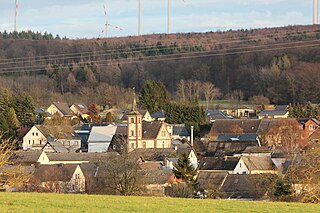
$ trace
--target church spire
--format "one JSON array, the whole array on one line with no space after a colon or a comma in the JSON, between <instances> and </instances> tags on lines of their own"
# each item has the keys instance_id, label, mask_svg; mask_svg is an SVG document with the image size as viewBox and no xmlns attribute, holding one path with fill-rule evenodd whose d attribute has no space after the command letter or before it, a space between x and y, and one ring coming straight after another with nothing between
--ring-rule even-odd
<instances>
[{"instance_id":1,"label":"church spire","mask_svg":"<svg viewBox=\"0 0 320 213\"><path fill-rule=\"evenodd\" d=\"M132 108L132 112L137 111L136 95L135 91L135 87L133 87L133 99Z\"/></svg>"}]
</instances>

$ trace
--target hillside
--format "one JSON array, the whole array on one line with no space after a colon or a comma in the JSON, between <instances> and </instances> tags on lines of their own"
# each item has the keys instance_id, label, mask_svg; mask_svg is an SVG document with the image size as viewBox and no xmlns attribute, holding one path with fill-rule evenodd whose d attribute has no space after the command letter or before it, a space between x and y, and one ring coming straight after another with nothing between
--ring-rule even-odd
<instances>
[{"instance_id":1,"label":"hillside","mask_svg":"<svg viewBox=\"0 0 320 213\"><path fill-rule=\"evenodd\" d=\"M312 89L320 82L320 26L290 26L289 27L201 33L175 34L162 34L146 35L139 37L131 37L100 39L60 40L4 39L0 37L0 89L8 88L14 91L25 91L32 94L38 104L43 105L57 99L68 101L81 100L86 103L92 102L103 103L110 101L117 105L123 105L129 100L128 88L135 87L140 90L145 80L149 79L162 81L173 97L177 89L177 85L181 79L188 80L210 81L219 88L223 96L228 97L234 93L241 94L241 98L245 100L254 95L262 95L268 97L272 103L283 104L294 102L320 102L320 91Z\"/></svg>"},{"instance_id":2,"label":"hillside","mask_svg":"<svg viewBox=\"0 0 320 213\"><path fill-rule=\"evenodd\" d=\"M217 212L221 213L225 212L229 213L234 212L255 212L259 213L272 212L279 212L280 208L282 213L309 212L316 212L320 211L320 206L313 204L289 203L261 202L240 201L222 200L214 200L204 199L206 200L188 199L158 198L152 197L125 197L111 196L81 195L45 194L11 193L0 193L0 211L3 212L115 212L119 213L124 212L205 212Z\"/></svg>"}]
</instances>

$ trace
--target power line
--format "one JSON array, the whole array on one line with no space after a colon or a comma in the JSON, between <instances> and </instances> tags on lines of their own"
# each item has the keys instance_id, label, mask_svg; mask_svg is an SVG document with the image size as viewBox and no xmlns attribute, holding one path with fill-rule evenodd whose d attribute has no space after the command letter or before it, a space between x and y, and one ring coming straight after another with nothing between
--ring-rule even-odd
<instances>
[{"instance_id":1,"label":"power line","mask_svg":"<svg viewBox=\"0 0 320 213\"><path fill-rule=\"evenodd\" d=\"M97 65L108 66L123 64L139 63L154 62L160 61L179 60L195 58L201 58L217 56L233 55L240 54L254 53L261 52L280 50L289 49L302 48L320 46L320 42L315 44L301 45L296 46L280 47L273 48L275 47L269 47L265 49L245 50L233 52L218 53L214 53L202 55L182 56L175 57L161 56L144 57L140 57L139 60L125 61L120 61L109 63L107 63L111 61L109 60L103 60L97 61L97 63L92 65L88 64L88 66L93 66ZM29 72L33 72L44 71L44 68L40 68L36 69L16 70L0 71L0 74L10 73ZM76 64L72 66L75 67L79 67L82 65ZM45 70L53 70L56 68L48 68ZM67 68L68 64L63 67ZM168 57L166 58L163 57ZM147 59L145 60L142 59Z\"/></svg>"},{"instance_id":2,"label":"power line","mask_svg":"<svg viewBox=\"0 0 320 213\"><path fill-rule=\"evenodd\" d=\"M6 59L0 59L1 64L15 63L19 63L18 59L19 60L22 60L21 63L25 60L33 59L35 58L39 58L37 61L41 60L41 58L47 58L48 60L73 59L85 57L90 57L90 56L94 57L100 54L107 53L118 52L124 50L128 50L128 48L122 48L118 49L108 50L94 51L90 51L74 53L63 54L59 54L43 56L25 57ZM274 38L270 36L275 36L284 35L276 38L284 38L290 36L288 37L300 36L299 33L303 33L303 35L307 35L317 33L316 31L320 29L316 29L314 30L300 31L280 33L272 33L265 35L252 36L248 38L239 39L231 40L213 40L212 42L216 41L218 42L211 44L213 45L205 44L206 45L200 44L194 44L203 47L221 44L228 44L240 42L245 42L254 41L257 39L263 40L268 39L274 39ZM147 45L142 47L132 48L130 49L130 53L133 50L138 50L145 51L147 47L148 48L153 48L158 46L156 45ZM190 45L183 45L181 46L174 46L164 47L167 48L181 48L190 47ZM79 56L77 57L67 58L67 56ZM298 35L291 35L289 34L294 33Z\"/></svg>"}]
</instances>

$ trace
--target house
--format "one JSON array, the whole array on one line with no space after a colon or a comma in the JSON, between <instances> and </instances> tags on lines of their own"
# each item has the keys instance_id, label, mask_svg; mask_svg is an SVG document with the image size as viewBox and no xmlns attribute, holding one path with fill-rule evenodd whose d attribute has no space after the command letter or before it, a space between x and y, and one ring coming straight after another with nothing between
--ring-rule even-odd
<instances>
[{"instance_id":1,"label":"house","mask_svg":"<svg viewBox=\"0 0 320 213\"><path fill-rule=\"evenodd\" d=\"M107 123L103 123L99 124L95 123L86 123L82 124L79 124L73 127L75 132L81 139L81 146L83 149L87 149L88 147L88 140L92 127L97 126L107 126L111 124Z\"/></svg>"},{"instance_id":2,"label":"house","mask_svg":"<svg viewBox=\"0 0 320 213\"><path fill-rule=\"evenodd\" d=\"M140 168L139 173L143 178L144 191L142 189L143 195L148 196L164 196L165 194L165 184L172 174L172 170L164 170L159 162L144 162L139 165Z\"/></svg>"},{"instance_id":3,"label":"house","mask_svg":"<svg viewBox=\"0 0 320 213\"><path fill-rule=\"evenodd\" d=\"M76 117L74 113L69 107L67 103L61 102L54 102L47 108L47 112L52 116L56 114L60 115L62 117L70 118L74 118Z\"/></svg>"},{"instance_id":4,"label":"house","mask_svg":"<svg viewBox=\"0 0 320 213\"><path fill-rule=\"evenodd\" d=\"M224 199L228 199L251 200L268 200L268 190L272 187L273 181L271 181L277 177L275 175L267 174L260 174L250 175L246 174L242 175L236 174L229 174L223 183L220 188L219 193L220 198Z\"/></svg>"},{"instance_id":5,"label":"house","mask_svg":"<svg viewBox=\"0 0 320 213\"><path fill-rule=\"evenodd\" d=\"M39 165L38 160L43 151L39 150L30 150L28 151L20 150L13 153L9 160L9 162L15 164L13 165L29 166L34 165L35 167L38 163Z\"/></svg>"},{"instance_id":6,"label":"house","mask_svg":"<svg viewBox=\"0 0 320 213\"><path fill-rule=\"evenodd\" d=\"M118 127L113 125L109 125L107 126L93 126L90 133L88 140L88 152L107 152L112 139L115 134L117 128Z\"/></svg>"},{"instance_id":7,"label":"house","mask_svg":"<svg viewBox=\"0 0 320 213\"><path fill-rule=\"evenodd\" d=\"M29 130L23 138L23 144L22 142L23 150L30 150L28 149L37 150L41 150L46 143L48 138L48 137L52 136L50 133L49 129L47 127L40 125L35 125Z\"/></svg>"},{"instance_id":8,"label":"house","mask_svg":"<svg viewBox=\"0 0 320 213\"><path fill-rule=\"evenodd\" d=\"M152 113L151 116L153 119L154 120L159 121L163 121L164 123L165 119L165 114L163 110L159 110L159 111Z\"/></svg>"},{"instance_id":9,"label":"house","mask_svg":"<svg viewBox=\"0 0 320 213\"><path fill-rule=\"evenodd\" d=\"M63 126L50 126L50 127L42 125L35 125L29 130L23 138L23 143L22 145L24 150L41 150L45 147L50 150L54 152L58 152L58 150L52 149L54 144L57 147L62 146L69 151L75 151L80 149L81 145L81 138L77 134L73 132L72 128L67 128Z\"/></svg>"},{"instance_id":10,"label":"house","mask_svg":"<svg viewBox=\"0 0 320 213\"><path fill-rule=\"evenodd\" d=\"M80 165L74 164L65 165L63 164L57 164L55 165L40 165L35 171L29 181L29 184L36 185L41 188L42 188L46 191L60 193L82 193L86 191L86 177Z\"/></svg>"},{"instance_id":11,"label":"house","mask_svg":"<svg viewBox=\"0 0 320 213\"><path fill-rule=\"evenodd\" d=\"M220 172L224 171L230 174L261 174L263 173L278 174L277 168L273 162L270 157L258 156L242 156L238 157L225 157L221 158L215 157L206 157L200 161L199 170L200 171Z\"/></svg>"},{"instance_id":12,"label":"house","mask_svg":"<svg viewBox=\"0 0 320 213\"><path fill-rule=\"evenodd\" d=\"M214 172L226 172L230 174L235 174L235 170L237 165L238 165L240 158L241 157L204 157L200 162L198 169L199 171Z\"/></svg>"},{"instance_id":13,"label":"house","mask_svg":"<svg viewBox=\"0 0 320 213\"><path fill-rule=\"evenodd\" d=\"M205 191L205 195L206 193L209 198L219 198L221 188L226 179L229 174L229 173L224 171L220 172L202 171L200 171L197 177L198 181L201 186Z\"/></svg>"},{"instance_id":14,"label":"house","mask_svg":"<svg viewBox=\"0 0 320 213\"><path fill-rule=\"evenodd\" d=\"M320 123L317 119L313 118L307 118L305 119L297 119L300 125L300 128L305 132L305 136L303 137L307 138L311 135L317 130L319 125L320 125Z\"/></svg>"},{"instance_id":15,"label":"house","mask_svg":"<svg viewBox=\"0 0 320 213\"><path fill-rule=\"evenodd\" d=\"M208 110L206 116L207 114L207 120L211 122L212 123L213 123L217 120L226 119L233 119L233 117L221 111L217 110Z\"/></svg>"},{"instance_id":16,"label":"house","mask_svg":"<svg viewBox=\"0 0 320 213\"><path fill-rule=\"evenodd\" d=\"M139 149L135 149L129 153L132 158L134 158L138 159L142 162L154 161L159 162L164 162L165 157L168 157L175 156L175 150L172 148L166 148L162 149L156 148L151 148L147 149L141 148L137 148Z\"/></svg>"},{"instance_id":17,"label":"house","mask_svg":"<svg viewBox=\"0 0 320 213\"><path fill-rule=\"evenodd\" d=\"M274 174L278 174L278 170L276 166L273 162L270 157L258 156L244 156L240 157L239 161L236 166L233 174L260 174L267 173Z\"/></svg>"},{"instance_id":18,"label":"house","mask_svg":"<svg viewBox=\"0 0 320 213\"><path fill-rule=\"evenodd\" d=\"M287 118L289 117L289 112L285 107L279 106L281 107L277 107L274 109L269 109L261 111L258 115L258 119L263 119L267 118L270 119Z\"/></svg>"},{"instance_id":19,"label":"house","mask_svg":"<svg viewBox=\"0 0 320 213\"><path fill-rule=\"evenodd\" d=\"M246 105L242 105L236 104L232 106L219 106L219 110L224 113L233 117L238 118L250 118L256 116L257 106Z\"/></svg>"},{"instance_id":20,"label":"house","mask_svg":"<svg viewBox=\"0 0 320 213\"><path fill-rule=\"evenodd\" d=\"M194 148L192 147L188 144L184 144L177 146L175 149L175 155L178 157L169 157L168 159L167 155L164 161L164 166L168 168L173 169L175 164L177 164L179 157L180 156L184 153L187 155L190 161L190 162L194 168L198 168L198 162L199 158Z\"/></svg>"},{"instance_id":21,"label":"house","mask_svg":"<svg viewBox=\"0 0 320 213\"><path fill-rule=\"evenodd\" d=\"M76 115L82 118L83 119L88 119L89 117L89 112L88 108L85 104L81 103L76 103L70 106L70 110Z\"/></svg>"},{"instance_id":22,"label":"house","mask_svg":"<svg viewBox=\"0 0 320 213\"><path fill-rule=\"evenodd\" d=\"M187 129L185 124L167 124L168 131L171 136L171 138L173 141L178 140L183 140L190 141L190 134L188 130Z\"/></svg>"},{"instance_id":23,"label":"house","mask_svg":"<svg viewBox=\"0 0 320 213\"><path fill-rule=\"evenodd\" d=\"M118 154L112 152L108 153L59 153L47 153L43 151L39 157L40 158L36 161L41 165L62 164L76 164L91 163L95 163L101 161L107 161L111 159Z\"/></svg>"}]
</instances>

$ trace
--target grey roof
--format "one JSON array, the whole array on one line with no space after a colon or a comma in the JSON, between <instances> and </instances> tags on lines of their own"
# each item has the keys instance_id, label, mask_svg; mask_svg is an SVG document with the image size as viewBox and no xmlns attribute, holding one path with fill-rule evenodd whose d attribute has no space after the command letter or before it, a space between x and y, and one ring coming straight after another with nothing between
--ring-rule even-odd
<instances>
[{"instance_id":1,"label":"grey roof","mask_svg":"<svg viewBox=\"0 0 320 213\"><path fill-rule=\"evenodd\" d=\"M96 126L92 127L88 140L88 143L93 142L111 142L112 139L114 134L116 133L117 126L110 125L108 126Z\"/></svg>"},{"instance_id":2,"label":"grey roof","mask_svg":"<svg viewBox=\"0 0 320 213\"><path fill-rule=\"evenodd\" d=\"M107 160L116 156L117 154L113 152L109 152L111 153L46 153L50 161L88 161L93 163L94 162L98 162L103 160Z\"/></svg>"},{"instance_id":3,"label":"grey roof","mask_svg":"<svg viewBox=\"0 0 320 213\"><path fill-rule=\"evenodd\" d=\"M219 134L217 140L218 141L227 141L231 139L231 140L246 141L257 141L257 139L258 135L256 134Z\"/></svg>"},{"instance_id":4,"label":"grey roof","mask_svg":"<svg viewBox=\"0 0 320 213\"><path fill-rule=\"evenodd\" d=\"M207 190L218 190L222 185L222 184L227 176L228 176L228 172L223 171L221 172L202 171L200 171L198 175L198 180L201 186L202 187Z\"/></svg>"},{"instance_id":5,"label":"grey roof","mask_svg":"<svg viewBox=\"0 0 320 213\"><path fill-rule=\"evenodd\" d=\"M261 120L259 119L225 119L223 120L216 120L214 124L212 126L211 134L233 134L235 130L235 129L240 130L242 134L257 134Z\"/></svg>"},{"instance_id":6,"label":"grey roof","mask_svg":"<svg viewBox=\"0 0 320 213\"><path fill-rule=\"evenodd\" d=\"M240 159L240 157L227 157L223 158L217 157L206 157L202 159L199 165L199 170L213 170L217 171L219 170L226 171L230 171L234 170Z\"/></svg>"},{"instance_id":7,"label":"grey roof","mask_svg":"<svg viewBox=\"0 0 320 213\"><path fill-rule=\"evenodd\" d=\"M221 190L222 198L227 199L227 198L236 199L251 199L256 200L260 199L265 195L267 191L272 185L272 178L276 178L276 175L265 174L257 175L249 175L245 174L235 175L231 175L229 174L226 178L226 179L221 188Z\"/></svg>"},{"instance_id":8,"label":"grey roof","mask_svg":"<svg viewBox=\"0 0 320 213\"><path fill-rule=\"evenodd\" d=\"M222 112L218 110L215 110L211 111L207 111L207 116L211 119L209 120L225 119L231 119L234 117L225 114L225 113Z\"/></svg>"},{"instance_id":9,"label":"grey roof","mask_svg":"<svg viewBox=\"0 0 320 213\"><path fill-rule=\"evenodd\" d=\"M163 110L160 110L151 114L151 117L157 119L161 118L165 118L165 114Z\"/></svg>"},{"instance_id":10,"label":"grey roof","mask_svg":"<svg viewBox=\"0 0 320 213\"><path fill-rule=\"evenodd\" d=\"M241 158L244 162L247 167L250 171L253 170L277 170L277 168L273 162L270 157L260 156L242 156Z\"/></svg>"},{"instance_id":11,"label":"grey roof","mask_svg":"<svg viewBox=\"0 0 320 213\"><path fill-rule=\"evenodd\" d=\"M70 151L60 142L53 141L53 142L48 141L43 147L42 150L46 149L46 147L49 148L53 148L51 149L55 152L62 153L67 153Z\"/></svg>"},{"instance_id":12,"label":"grey roof","mask_svg":"<svg viewBox=\"0 0 320 213\"><path fill-rule=\"evenodd\" d=\"M162 125L163 125L163 122L159 121L148 122L144 121L143 120L142 127L142 132L143 130L142 137L144 139L155 139L158 135Z\"/></svg>"},{"instance_id":13,"label":"grey roof","mask_svg":"<svg viewBox=\"0 0 320 213\"><path fill-rule=\"evenodd\" d=\"M87 114L88 112L88 108L85 104L81 103L74 103L74 105L81 113L82 114Z\"/></svg>"},{"instance_id":14,"label":"grey roof","mask_svg":"<svg viewBox=\"0 0 320 213\"><path fill-rule=\"evenodd\" d=\"M215 141L209 142L207 150L206 156L217 156L215 157L229 155L240 154L248 147L258 147L259 145L257 141L233 141L227 140L229 141Z\"/></svg>"},{"instance_id":15,"label":"grey roof","mask_svg":"<svg viewBox=\"0 0 320 213\"><path fill-rule=\"evenodd\" d=\"M42 182L53 181L65 181L63 182L70 181L78 165L76 164L59 164L57 165L40 165L35 171L32 176L30 181L32 182L36 182L38 181Z\"/></svg>"},{"instance_id":16,"label":"grey roof","mask_svg":"<svg viewBox=\"0 0 320 213\"><path fill-rule=\"evenodd\" d=\"M10 161L11 161L18 164L22 163L26 164L31 163L29 164L33 164L37 163L38 160L42 152L43 151L38 150L34 150L24 151L21 150L16 152L11 156Z\"/></svg>"},{"instance_id":17,"label":"grey roof","mask_svg":"<svg viewBox=\"0 0 320 213\"><path fill-rule=\"evenodd\" d=\"M288 111L286 110L264 110L262 111L257 115L262 116L269 116L280 115L284 115L288 113Z\"/></svg>"},{"instance_id":18,"label":"grey roof","mask_svg":"<svg viewBox=\"0 0 320 213\"><path fill-rule=\"evenodd\" d=\"M178 135L182 137L184 136L186 137L190 136L190 135L185 125L186 124L172 124L172 129L173 127L172 134L173 135Z\"/></svg>"},{"instance_id":19,"label":"grey roof","mask_svg":"<svg viewBox=\"0 0 320 213\"><path fill-rule=\"evenodd\" d=\"M158 148L155 148L151 149L136 149L130 152L129 154L133 157L141 158L145 161L163 161L164 155L165 155L168 157L173 156L175 152L175 150L171 148L164 148L160 149Z\"/></svg>"},{"instance_id":20,"label":"grey roof","mask_svg":"<svg viewBox=\"0 0 320 213\"><path fill-rule=\"evenodd\" d=\"M69 107L67 103L61 102L53 102L53 103L59 110L64 116L73 116L74 114L70 108Z\"/></svg>"},{"instance_id":21,"label":"grey roof","mask_svg":"<svg viewBox=\"0 0 320 213\"><path fill-rule=\"evenodd\" d=\"M172 164L177 164L178 162L178 158L168 158L168 161L174 163Z\"/></svg>"}]
</instances>

